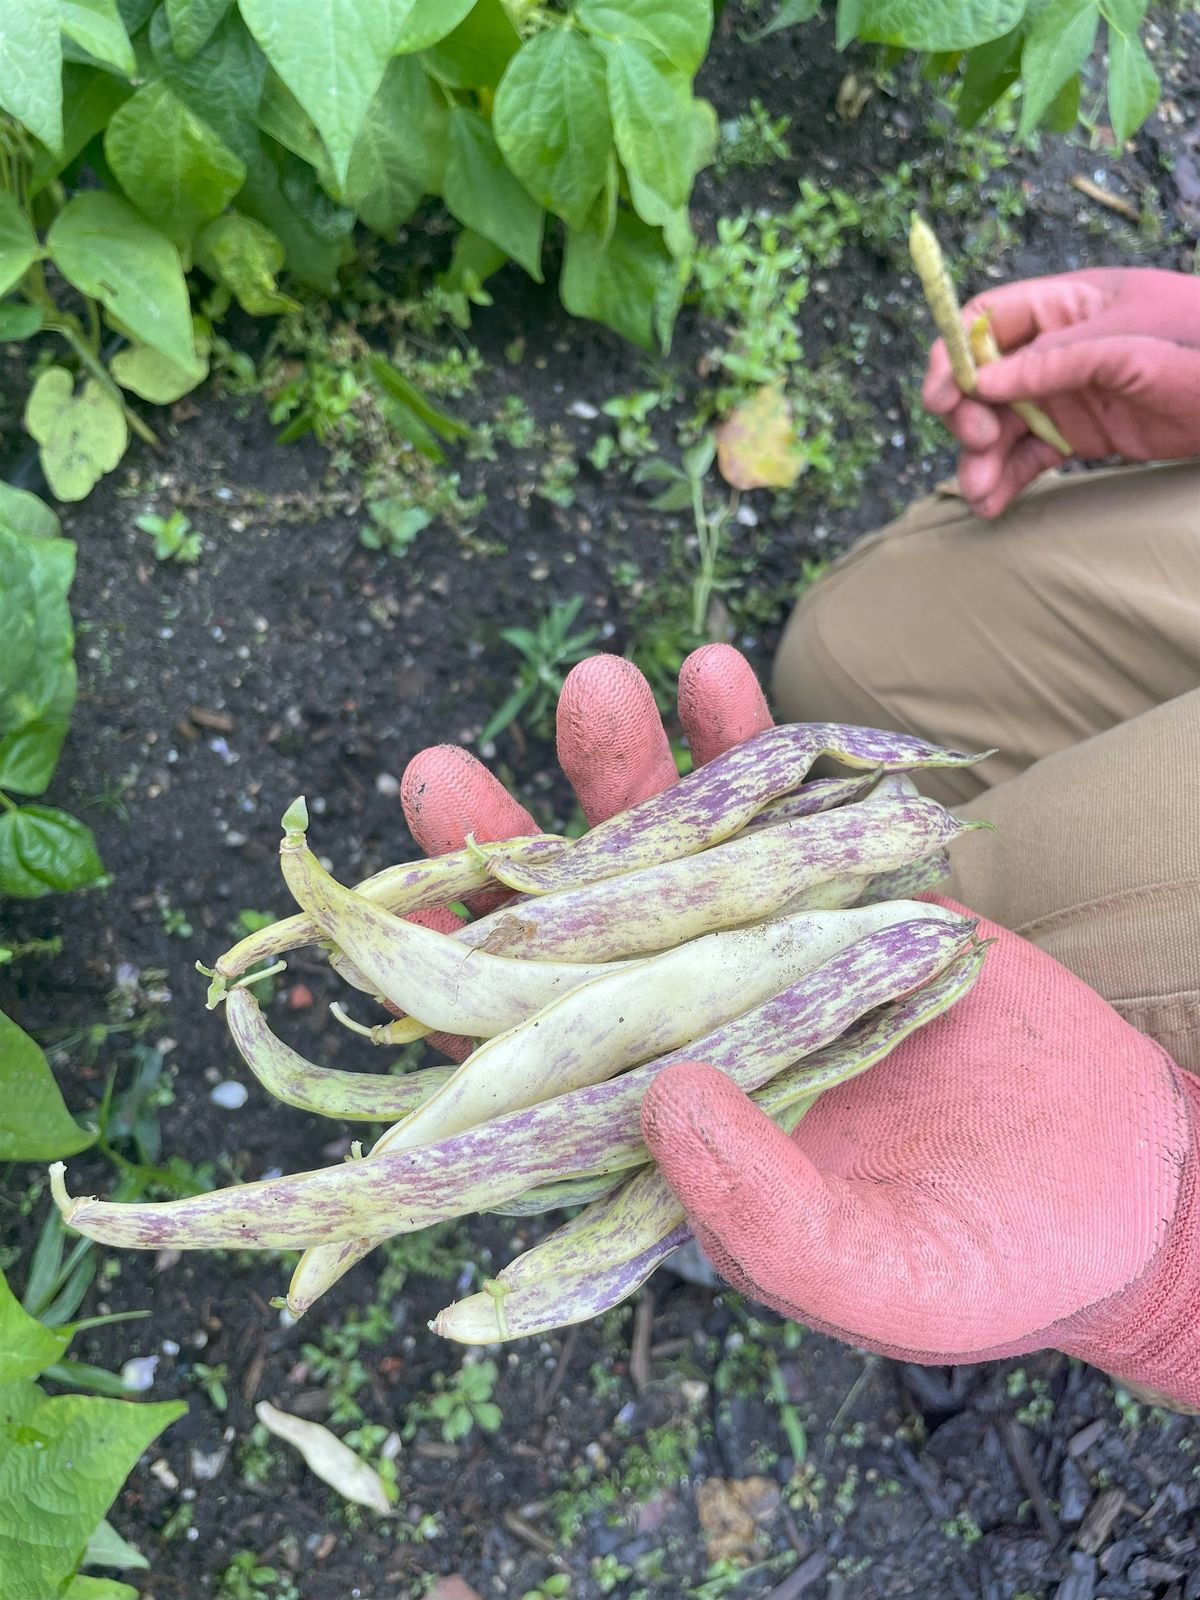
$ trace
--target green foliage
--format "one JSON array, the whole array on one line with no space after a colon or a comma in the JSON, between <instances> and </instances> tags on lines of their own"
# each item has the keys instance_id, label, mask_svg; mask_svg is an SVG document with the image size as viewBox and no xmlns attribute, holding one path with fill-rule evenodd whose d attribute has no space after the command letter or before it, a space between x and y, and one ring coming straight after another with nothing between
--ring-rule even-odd
<instances>
[{"instance_id":1,"label":"green foliage","mask_svg":"<svg viewBox=\"0 0 1200 1600\"><path fill-rule=\"evenodd\" d=\"M1019 83L1021 98L1018 137L1029 140L1040 126L1058 132L1070 131L1079 115L1081 77L1096 42L1101 21L1106 25L1108 115L1114 139L1120 145L1130 138L1153 111L1161 91L1158 77L1140 36L1149 0L934 0L837 0L837 31L839 48L857 39L893 49L926 52L934 69L951 74L957 82L959 116L964 126L972 126L1007 91ZM812 18L818 7L809 0L786 0L757 38Z\"/></svg>"},{"instance_id":2,"label":"green foliage","mask_svg":"<svg viewBox=\"0 0 1200 1600\"><path fill-rule=\"evenodd\" d=\"M155 513L142 514L135 519L135 526L152 536L154 543L154 555L159 562L172 561L182 564L193 564L199 560L203 546L202 535L194 530L187 516L179 510L174 510L165 518Z\"/></svg>"},{"instance_id":3,"label":"green foliage","mask_svg":"<svg viewBox=\"0 0 1200 1600\"><path fill-rule=\"evenodd\" d=\"M74 638L67 596L74 574L75 546L60 536L56 517L35 497L0 482L0 637L5 643L0 655L0 896L32 898L98 883L105 873L90 830L77 819L54 807L13 802L8 791L38 798L50 786L75 702Z\"/></svg>"},{"instance_id":4,"label":"green foliage","mask_svg":"<svg viewBox=\"0 0 1200 1600\"><path fill-rule=\"evenodd\" d=\"M48 1396L35 1380L43 1373L60 1381L66 1370L62 1358L74 1330L70 1327L51 1328L27 1314L0 1275L0 1564L5 1594L115 1598L135 1591L113 1581L78 1576L82 1565L121 1568L146 1564L104 1519L127 1474L152 1439L187 1409L182 1403L146 1404L67 1393Z\"/></svg>"},{"instance_id":5,"label":"green foliage","mask_svg":"<svg viewBox=\"0 0 1200 1600\"><path fill-rule=\"evenodd\" d=\"M698 561L692 588L691 632L699 640L707 626L710 604L718 586L718 570L723 530L730 514L731 501L708 500L704 484L714 462L715 448L712 438L707 436L684 453L678 466L664 458L653 458L638 465L633 474L635 483L658 485L658 491L649 502L651 509L663 511L687 510L691 513L697 545Z\"/></svg>"},{"instance_id":6,"label":"green foliage","mask_svg":"<svg viewBox=\"0 0 1200 1600\"><path fill-rule=\"evenodd\" d=\"M451 1378L440 1372L434 1375L434 1392L410 1405L404 1431L405 1438L411 1438L422 1421L434 1421L439 1424L443 1439L450 1443L466 1438L475 1426L485 1433L497 1433L503 1422L503 1414L492 1398L498 1375L496 1362L488 1360L478 1362L466 1361Z\"/></svg>"},{"instance_id":7,"label":"green foliage","mask_svg":"<svg viewBox=\"0 0 1200 1600\"><path fill-rule=\"evenodd\" d=\"M568 1574L560 1572L550 1575L541 1581L535 1589L525 1590L519 1600L561 1600L571 1594L571 1580ZM624 1568L624 1575L628 1576L630 1569ZM610 1592L604 1589L604 1593Z\"/></svg>"},{"instance_id":8,"label":"green foliage","mask_svg":"<svg viewBox=\"0 0 1200 1600\"><path fill-rule=\"evenodd\" d=\"M566 601L555 599L531 628L508 628L500 630L500 637L523 657L516 687L489 720L479 736L479 743L488 743L520 716L530 733L548 732L548 720L568 670L587 655L596 637L594 627L571 633L584 599L576 594Z\"/></svg>"},{"instance_id":9,"label":"green foliage","mask_svg":"<svg viewBox=\"0 0 1200 1600\"><path fill-rule=\"evenodd\" d=\"M237 1551L218 1578L217 1600L299 1600L299 1590L290 1576L273 1566L262 1563L252 1550Z\"/></svg>"},{"instance_id":10,"label":"green foliage","mask_svg":"<svg viewBox=\"0 0 1200 1600\"><path fill-rule=\"evenodd\" d=\"M87 1147L95 1137L79 1127L66 1109L43 1051L30 1036L4 1014L0 1012L0 1096L4 1110L0 1116L0 1160L47 1160L73 1154Z\"/></svg>"},{"instance_id":11,"label":"green foliage","mask_svg":"<svg viewBox=\"0 0 1200 1600\"><path fill-rule=\"evenodd\" d=\"M355 257L355 225L390 239L428 196L438 196L465 230L450 275L462 318L488 278L509 256L540 282L545 232L566 230L563 301L648 346L668 338L692 241L686 208L695 174L713 153L716 120L691 87L711 33L711 0L680 0L666 9L641 0L583 0L568 14L556 4L510 6L499 0L168 0L129 5L22 0L0 34L0 297L0 334L11 339L46 330L62 338L65 362L40 375L26 414L54 494L80 500L123 456L131 432L154 438L126 396L166 405L205 378L212 322L233 298L252 316L295 310L279 274L327 295ZM186 276L195 269L219 287L200 314L203 287ZM647 310L636 316L627 291L635 279ZM127 344L111 355L111 333Z\"/></svg>"},{"instance_id":12,"label":"green foliage","mask_svg":"<svg viewBox=\"0 0 1200 1600\"><path fill-rule=\"evenodd\" d=\"M753 169L792 159L786 136L792 122L789 116L772 117L758 97L752 97L748 110L720 124L718 145L713 168L720 178L736 168Z\"/></svg>"}]
</instances>

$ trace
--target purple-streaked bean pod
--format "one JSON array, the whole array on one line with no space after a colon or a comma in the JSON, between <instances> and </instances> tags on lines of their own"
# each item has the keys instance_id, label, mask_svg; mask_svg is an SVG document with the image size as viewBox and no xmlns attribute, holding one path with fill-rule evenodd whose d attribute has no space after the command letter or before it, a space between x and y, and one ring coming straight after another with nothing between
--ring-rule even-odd
<instances>
[{"instance_id":1,"label":"purple-streaked bean pod","mask_svg":"<svg viewBox=\"0 0 1200 1600\"><path fill-rule=\"evenodd\" d=\"M67 1194L62 1162L51 1167L51 1190L66 1223L97 1242L132 1248L297 1248L374 1238L409 1231L500 1204L540 1184L639 1165L646 1158L638 1124L641 1102L648 1084L672 1061L696 1059L710 1062L746 1091L754 1090L802 1057L834 1041L868 1011L907 995L940 973L973 940L974 922L931 906L913 907L913 917L860 939L768 1001L682 1048L620 1076L502 1116L429 1145L389 1151L329 1168L266 1180L169 1202L116 1204Z\"/></svg>"},{"instance_id":2,"label":"purple-streaked bean pod","mask_svg":"<svg viewBox=\"0 0 1200 1600\"><path fill-rule=\"evenodd\" d=\"M678 1201L656 1169L647 1168L630 1178L613 1194L509 1264L484 1290L444 1308L429 1326L442 1336L465 1344L489 1344L537 1334L590 1319L629 1297L673 1250L689 1238L691 1232Z\"/></svg>"},{"instance_id":3,"label":"purple-streaked bean pod","mask_svg":"<svg viewBox=\"0 0 1200 1600\"><path fill-rule=\"evenodd\" d=\"M405 919L343 885L323 869L306 843L298 812L291 811L280 847L280 861L286 883L303 910L382 997L430 1028L473 1037L491 1037L533 1014L558 996L607 970L603 965L520 961L472 950L451 937Z\"/></svg>"},{"instance_id":4,"label":"purple-streaked bean pod","mask_svg":"<svg viewBox=\"0 0 1200 1600\"><path fill-rule=\"evenodd\" d=\"M592 1319L632 1296L672 1252L691 1237L689 1225L681 1219L665 1237L655 1240L632 1258L615 1262L604 1260L591 1269L571 1276L537 1277L508 1290L497 1281L492 1292L481 1292L448 1306L430 1323L431 1330L448 1339L465 1344L491 1344L538 1334Z\"/></svg>"},{"instance_id":5,"label":"purple-streaked bean pod","mask_svg":"<svg viewBox=\"0 0 1200 1600\"><path fill-rule=\"evenodd\" d=\"M502 907L454 934L456 940L497 955L578 961L597 961L667 949L715 930L734 927L776 915L800 896L819 892L828 881L854 876L861 880L856 894L846 887L844 905L857 899L868 876L900 867L942 848L967 827L932 799L902 796L871 799L739 835L702 852L570 890L528 899L513 907Z\"/></svg>"},{"instance_id":6,"label":"purple-streaked bean pod","mask_svg":"<svg viewBox=\"0 0 1200 1600\"><path fill-rule=\"evenodd\" d=\"M391 1234L366 1239L356 1239L332 1245L318 1245L304 1250L290 1280L287 1295L287 1309L294 1318L302 1316L349 1271ZM490 1209L498 1214L516 1217L535 1215L563 1207L587 1205L609 1193L624 1179L622 1173L594 1175L541 1184Z\"/></svg>"},{"instance_id":7,"label":"purple-streaked bean pod","mask_svg":"<svg viewBox=\"0 0 1200 1600\"><path fill-rule=\"evenodd\" d=\"M514 889L539 894L572 887L689 856L734 835L767 804L797 789L815 760L824 754L850 767L888 771L972 765L985 757L952 751L908 735L830 723L784 725L761 732L680 779L678 783L619 814L535 861L517 860L502 844L479 847L496 877Z\"/></svg>"},{"instance_id":8,"label":"purple-streaked bean pod","mask_svg":"<svg viewBox=\"0 0 1200 1600\"><path fill-rule=\"evenodd\" d=\"M541 1333L598 1315L626 1299L691 1232L676 1199L658 1169L645 1168L629 1178L607 1198L591 1206L505 1267L486 1290L446 1307L430 1325L438 1334L465 1344L488 1344ZM790 1134L823 1090L857 1077L890 1053L904 1038L950 1008L970 988L982 966L986 949L979 945L958 956L944 972L910 996L863 1017L836 1042L817 1051L752 1094L756 1103Z\"/></svg>"},{"instance_id":9,"label":"purple-streaked bean pod","mask_svg":"<svg viewBox=\"0 0 1200 1600\"><path fill-rule=\"evenodd\" d=\"M354 890L398 915L451 903L493 882L478 849L469 847L443 855L390 866L360 882ZM241 976L260 961L273 960L286 952L318 941L322 934L312 918L302 914L289 916L247 936L217 959L215 973L228 980ZM556 851L564 841L554 835L533 835L508 841L506 846L517 854Z\"/></svg>"},{"instance_id":10,"label":"purple-streaked bean pod","mask_svg":"<svg viewBox=\"0 0 1200 1600\"><path fill-rule=\"evenodd\" d=\"M927 856L873 876L866 880L860 895L853 903L866 904L898 898L908 899L937 887L951 874L951 863L946 850L936 850Z\"/></svg>"},{"instance_id":11,"label":"purple-streaked bean pod","mask_svg":"<svg viewBox=\"0 0 1200 1600\"><path fill-rule=\"evenodd\" d=\"M638 964L613 970L579 987L517 1027L480 1045L438 1093L380 1137L370 1154L372 1160L390 1150L428 1144L507 1113L598 1082L630 1066L706 1034L726 1020L770 998L856 940L911 916L916 908L903 902L851 911L816 912L709 935ZM306 1251L292 1279L296 1302L309 1306L352 1264L344 1247L319 1246ZM381 1243L386 1234L359 1241L360 1259Z\"/></svg>"},{"instance_id":12,"label":"purple-streaked bean pod","mask_svg":"<svg viewBox=\"0 0 1200 1600\"><path fill-rule=\"evenodd\" d=\"M961 950L944 969L908 995L864 1016L837 1040L805 1056L752 1091L750 1096L771 1119L789 1128L789 1108L810 1103L812 1098L861 1074L889 1054L903 1040L950 1009L969 991L979 976L986 959L988 944L977 940Z\"/></svg>"},{"instance_id":13,"label":"purple-streaked bean pod","mask_svg":"<svg viewBox=\"0 0 1200 1600\"><path fill-rule=\"evenodd\" d=\"M621 1175L601 1174L538 1186L521 1195L492 1208L493 1214L514 1217L539 1215L549 1211L589 1205L607 1195L623 1181Z\"/></svg>"},{"instance_id":14,"label":"purple-streaked bean pod","mask_svg":"<svg viewBox=\"0 0 1200 1600\"><path fill-rule=\"evenodd\" d=\"M612 1262L639 1256L647 1245L663 1238L685 1219L683 1209L659 1170L650 1163L627 1176L613 1193L596 1201L501 1270L495 1281L511 1288L540 1277L578 1274L594 1269L602 1258Z\"/></svg>"},{"instance_id":15,"label":"purple-streaked bean pod","mask_svg":"<svg viewBox=\"0 0 1200 1600\"><path fill-rule=\"evenodd\" d=\"M868 795L878 782L881 774L876 770L848 777L818 779L804 782L794 792L769 802L747 822L742 832L746 833L823 812L861 800Z\"/></svg>"},{"instance_id":16,"label":"purple-streaked bean pod","mask_svg":"<svg viewBox=\"0 0 1200 1600\"><path fill-rule=\"evenodd\" d=\"M436 1094L382 1135L370 1153L373 1158L392 1148L426 1144L550 1098L603 1081L630 1067L687 1044L777 995L861 939L922 913L913 902L893 902L848 910L817 911L711 934L633 965L612 970L571 991L519 1025L477 1047Z\"/></svg>"},{"instance_id":17,"label":"purple-streaked bean pod","mask_svg":"<svg viewBox=\"0 0 1200 1600\"><path fill-rule=\"evenodd\" d=\"M280 1039L269 1026L252 991L245 987L230 990L226 1007L226 1022L238 1051L257 1080L279 1101L318 1115L345 1120L378 1122L397 1119L413 1113L449 1080L456 1068L433 1067L399 1077L324 1068L308 1061Z\"/></svg>"},{"instance_id":18,"label":"purple-streaked bean pod","mask_svg":"<svg viewBox=\"0 0 1200 1600\"><path fill-rule=\"evenodd\" d=\"M807 910L832 909L851 907L865 903L865 890L870 882L871 874L845 874L829 878L796 896L780 909L779 915L788 915Z\"/></svg>"}]
</instances>

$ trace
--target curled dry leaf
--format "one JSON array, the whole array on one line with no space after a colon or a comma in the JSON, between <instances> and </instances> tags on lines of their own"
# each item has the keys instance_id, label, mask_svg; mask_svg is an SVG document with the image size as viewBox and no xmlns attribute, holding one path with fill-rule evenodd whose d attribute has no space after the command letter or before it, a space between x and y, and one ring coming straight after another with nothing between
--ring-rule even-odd
<instances>
[{"instance_id":1,"label":"curled dry leaf","mask_svg":"<svg viewBox=\"0 0 1200 1600\"><path fill-rule=\"evenodd\" d=\"M744 1480L706 1479L696 1485L696 1508L709 1562L721 1560L746 1563L761 1555L763 1530L777 1513L779 1506L778 1486L763 1477L752 1477Z\"/></svg>"},{"instance_id":2,"label":"curled dry leaf","mask_svg":"<svg viewBox=\"0 0 1200 1600\"><path fill-rule=\"evenodd\" d=\"M300 1452L311 1471L348 1500L364 1505L381 1514L386 1514L392 1509L388 1491L381 1476L324 1426L286 1413L265 1402L259 1402L255 1408L258 1419L273 1434L291 1444Z\"/></svg>"},{"instance_id":3,"label":"curled dry leaf","mask_svg":"<svg viewBox=\"0 0 1200 1600\"><path fill-rule=\"evenodd\" d=\"M794 483L806 466L806 459L795 429L790 405L780 387L764 386L735 408L716 431L718 463L722 475L732 487L743 490L758 488L785 488Z\"/></svg>"}]
</instances>

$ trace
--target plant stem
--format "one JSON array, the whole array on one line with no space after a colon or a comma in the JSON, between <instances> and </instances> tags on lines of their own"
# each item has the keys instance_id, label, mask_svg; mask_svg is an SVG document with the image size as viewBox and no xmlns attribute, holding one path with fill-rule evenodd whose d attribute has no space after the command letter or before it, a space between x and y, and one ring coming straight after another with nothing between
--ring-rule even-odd
<instances>
[{"instance_id":1,"label":"plant stem","mask_svg":"<svg viewBox=\"0 0 1200 1600\"><path fill-rule=\"evenodd\" d=\"M90 374L102 385L120 407L131 430L146 443L157 451L161 451L162 445L158 437L142 418L125 403L122 392L74 326L62 318L47 319L45 326L60 335Z\"/></svg>"},{"instance_id":2,"label":"plant stem","mask_svg":"<svg viewBox=\"0 0 1200 1600\"><path fill-rule=\"evenodd\" d=\"M0 804L6 811L15 812L21 808L14 802L0 789Z\"/></svg>"},{"instance_id":3,"label":"plant stem","mask_svg":"<svg viewBox=\"0 0 1200 1600\"><path fill-rule=\"evenodd\" d=\"M704 501L702 480L692 477L691 484L693 517L698 539L699 557L699 570L693 586L692 630L695 635L700 636L705 626L712 587L712 563L710 549L710 530Z\"/></svg>"}]
</instances>

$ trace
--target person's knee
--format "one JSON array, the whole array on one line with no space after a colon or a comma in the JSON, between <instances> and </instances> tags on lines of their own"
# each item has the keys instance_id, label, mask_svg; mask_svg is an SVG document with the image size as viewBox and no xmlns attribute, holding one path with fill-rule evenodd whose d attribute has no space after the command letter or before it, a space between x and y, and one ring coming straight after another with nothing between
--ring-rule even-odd
<instances>
[{"instance_id":1,"label":"person's knee","mask_svg":"<svg viewBox=\"0 0 1200 1600\"><path fill-rule=\"evenodd\" d=\"M778 718L791 722L833 722L901 731L962 748L987 747L963 736L964 711L958 691L967 663L965 659L952 669L939 641L922 578L927 552L914 540L907 551L918 582L909 582L910 572L897 573L893 549L871 544L834 569L805 592L785 626L772 670L772 700ZM917 780L920 790L947 805L961 804L994 779L978 769L923 772Z\"/></svg>"},{"instance_id":2,"label":"person's knee","mask_svg":"<svg viewBox=\"0 0 1200 1600\"><path fill-rule=\"evenodd\" d=\"M836 588L826 581L818 580L795 606L782 635L772 669L771 699L780 718L787 721L838 721L868 724L878 719L879 707L860 675L868 668L853 632L840 624Z\"/></svg>"}]
</instances>

